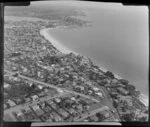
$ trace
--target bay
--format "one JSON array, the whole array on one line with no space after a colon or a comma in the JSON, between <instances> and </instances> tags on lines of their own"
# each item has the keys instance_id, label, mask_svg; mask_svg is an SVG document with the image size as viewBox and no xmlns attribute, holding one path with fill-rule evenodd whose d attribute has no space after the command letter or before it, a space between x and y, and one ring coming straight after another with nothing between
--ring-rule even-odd
<instances>
[{"instance_id":1,"label":"bay","mask_svg":"<svg viewBox=\"0 0 150 127\"><path fill-rule=\"evenodd\" d=\"M136 86L136 88L146 95L148 95L148 56L149 52L148 47L149 47L148 42L148 9L145 7L125 7L120 5L114 6L108 6L104 7L100 5L98 6L99 3L86 7L84 3L81 7L87 16L79 17L85 20L92 21L91 26L87 27L71 28L62 28L62 27L55 29L50 29L49 34L59 42L71 50L80 54L90 57L97 65L101 66L114 73L128 80L132 84Z\"/></svg>"}]
</instances>

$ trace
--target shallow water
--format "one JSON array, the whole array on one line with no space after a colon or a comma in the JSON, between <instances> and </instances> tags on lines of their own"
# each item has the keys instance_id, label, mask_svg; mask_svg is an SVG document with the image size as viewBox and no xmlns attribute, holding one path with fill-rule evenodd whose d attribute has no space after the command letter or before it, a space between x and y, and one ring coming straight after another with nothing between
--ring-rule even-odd
<instances>
[{"instance_id":1,"label":"shallow water","mask_svg":"<svg viewBox=\"0 0 150 127\"><path fill-rule=\"evenodd\" d=\"M108 8L102 8L98 6L91 8L82 7L88 16L82 18L92 21L92 27L83 27L72 29L67 29L59 28L50 30L49 32L54 38L67 47L72 50L83 55L90 57L96 64L101 66L105 68L110 71L111 71L124 78L134 85L145 94L148 95L148 37L148 12L147 8L143 7L138 8L136 7L120 7L112 8L114 7Z\"/></svg>"}]
</instances>

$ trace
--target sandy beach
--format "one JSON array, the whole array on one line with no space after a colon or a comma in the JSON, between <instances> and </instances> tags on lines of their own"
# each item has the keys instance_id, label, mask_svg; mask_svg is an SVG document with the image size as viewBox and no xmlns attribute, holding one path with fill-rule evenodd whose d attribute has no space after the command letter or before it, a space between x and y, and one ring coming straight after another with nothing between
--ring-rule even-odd
<instances>
[{"instance_id":1,"label":"sandy beach","mask_svg":"<svg viewBox=\"0 0 150 127\"><path fill-rule=\"evenodd\" d=\"M67 54L73 52L70 50L62 44L60 43L48 33L49 29L53 29L51 28L47 28L45 29L40 30L40 34L47 40L51 43L52 43L54 47L55 47L60 51L63 53ZM55 29L56 29L56 28L55 27Z\"/></svg>"}]
</instances>

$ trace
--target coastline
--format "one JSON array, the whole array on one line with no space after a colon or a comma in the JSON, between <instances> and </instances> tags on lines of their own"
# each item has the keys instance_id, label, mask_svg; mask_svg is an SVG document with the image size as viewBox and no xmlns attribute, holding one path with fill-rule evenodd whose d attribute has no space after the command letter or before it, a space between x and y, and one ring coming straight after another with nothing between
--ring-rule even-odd
<instances>
[{"instance_id":1,"label":"coastline","mask_svg":"<svg viewBox=\"0 0 150 127\"><path fill-rule=\"evenodd\" d=\"M67 54L72 52L73 53L77 55L79 55L79 53L72 51L58 41L56 40L58 39L56 39L49 34L49 30L52 29L56 29L61 28L60 25L59 27L51 28L45 28L40 30L40 35L44 37L45 39L51 43L52 43L52 45L58 49L61 53ZM103 72L107 72L109 70L103 67L99 67ZM118 75L114 73L113 73L117 79L121 79L123 78Z\"/></svg>"},{"instance_id":2,"label":"coastline","mask_svg":"<svg viewBox=\"0 0 150 127\"><path fill-rule=\"evenodd\" d=\"M146 95L142 93L141 93L139 98L142 103L146 106L149 107L149 97Z\"/></svg>"},{"instance_id":3,"label":"coastline","mask_svg":"<svg viewBox=\"0 0 150 127\"><path fill-rule=\"evenodd\" d=\"M54 29L61 28L60 25L59 27L49 28L45 28L40 30L40 35L44 37L45 39L51 43L52 43L53 46L58 49L61 53L68 54L72 52L73 53L77 55L79 55L79 53L77 53L73 51L72 51L65 46L59 42L54 38L50 35L49 31L50 29ZM146 95L142 93L141 93L139 98L140 100L145 106L149 106L149 99L147 98L150 98ZM103 67L100 67L99 65L100 71L101 69L104 73L105 72L107 71L108 70ZM114 73L113 73L115 77L115 78L119 79L123 79L123 78Z\"/></svg>"},{"instance_id":4,"label":"coastline","mask_svg":"<svg viewBox=\"0 0 150 127\"><path fill-rule=\"evenodd\" d=\"M71 51L63 45L56 40L56 39L49 35L48 30L53 28L46 28L41 30L40 31L40 35L42 36L51 43L53 43L51 44L55 47L61 52L65 54L72 52L73 51ZM55 27L55 29L56 29L56 28Z\"/></svg>"}]
</instances>

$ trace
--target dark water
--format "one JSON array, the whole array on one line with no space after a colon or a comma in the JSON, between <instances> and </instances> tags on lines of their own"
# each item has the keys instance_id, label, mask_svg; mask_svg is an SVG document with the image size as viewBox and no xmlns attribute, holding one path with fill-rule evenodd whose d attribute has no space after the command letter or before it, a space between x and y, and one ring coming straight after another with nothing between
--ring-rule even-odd
<instances>
[{"instance_id":1,"label":"dark water","mask_svg":"<svg viewBox=\"0 0 150 127\"><path fill-rule=\"evenodd\" d=\"M73 29L65 29L61 28L52 30L49 31L52 36L61 43L62 43L67 47L74 51L86 56L90 57L96 64L101 66L107 69L128 80L140 90L145 94L148 95L148 46L149 48L148 41L148 9L145 7L125 7L121 6L115 7L107 7L101 8L103 7L96 5L94 8L94 4L89 7L80 7L86 12L87 16L82 18L92 21L92 27L84 27Z\"/></svg>"}]
</instances>

